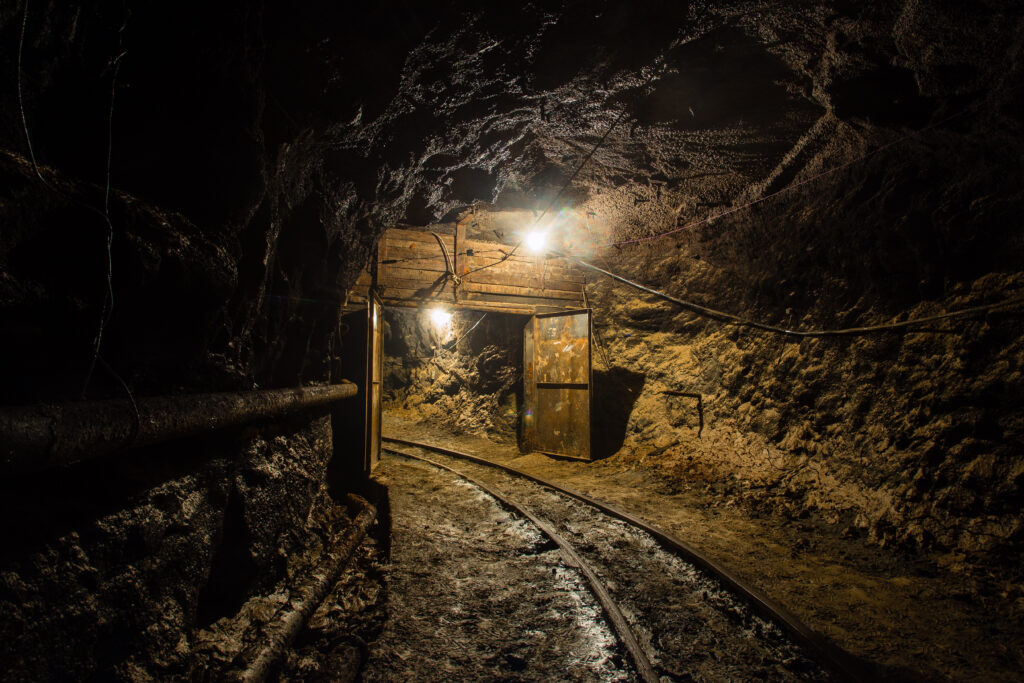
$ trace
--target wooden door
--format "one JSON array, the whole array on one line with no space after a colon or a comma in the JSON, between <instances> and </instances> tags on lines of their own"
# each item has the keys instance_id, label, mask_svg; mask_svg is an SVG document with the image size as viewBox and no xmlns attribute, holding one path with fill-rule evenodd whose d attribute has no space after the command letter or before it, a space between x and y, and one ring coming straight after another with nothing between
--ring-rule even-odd
<instances>
[{"instance_id":1,"label":"wooden door","mask_svg":"<svg viewBox=\"0 0 1024 683\"><path fill-rule=\"evenodd\" d=\"M524 329L524 396L523 441L528 448L549 454L590 460L591 456L591 401L592 397L591 342L591 316L589 308L570 312L535 315Z\"/></svg>"},{"instance_id":2,"label":"wooden door","mask_svg":"<svg viewBox=\"0 0 1024 683\"><path fill-rule=\"evenodd\" d=\"M364 454L364 471L373 471L379 462L381 444L382 394L382 367L383 355L381 327L382 303L376 293L372 291L368 299L367 322L366 365L365 449Z\"/></svg>"}]
</instances>

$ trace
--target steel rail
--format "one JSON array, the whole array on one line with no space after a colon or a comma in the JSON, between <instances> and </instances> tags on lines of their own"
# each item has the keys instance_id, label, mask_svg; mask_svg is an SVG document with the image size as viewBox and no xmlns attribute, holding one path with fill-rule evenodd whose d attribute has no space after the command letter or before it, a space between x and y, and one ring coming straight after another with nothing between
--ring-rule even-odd
<instances>
[{"instance_id":1,"label":"steel rail","mask_svg":"<svg viewBox=\"0 0 1024 683\"><path fill-rule=\"evenodd\" d=\"M621 641L629 652L640 676L645 683L659 683L660 679L621 610L615 602L607 588L594 570L576 551L572 544L558 533L551 524L535 515L526 507L471 476L458 470L425 457L390 448L385 451L404 457L424 462L458 476L485 492L504 506L513 510L528 520L553 542L557 545L567 563L581 571L586 578L593 593L598 599ZM428 446L416 444L408 444L427 450L431 450Z\"/></svg>"},{"instance_id":2,"label":"steel rail","mask_svg":"<svg viewBox=\"0 0 1024 683\"><path fill-rule=\"evenodd\" d=\"M836 645L806 624L781 605L770 598L762 591L690 544L618 507L597 500L585 494L503 464L465 453L430 444L392 437L381 437L385 441L421 448L507 472L564 494L592 506L605 513L640 529L652 536L666 549L678 555L717 580L744 601L758 614L776 624L796 642L807 650L819 664L847 680L866 683L878 680L879 674L872 666Z\"/></svg>"}]
</instances>

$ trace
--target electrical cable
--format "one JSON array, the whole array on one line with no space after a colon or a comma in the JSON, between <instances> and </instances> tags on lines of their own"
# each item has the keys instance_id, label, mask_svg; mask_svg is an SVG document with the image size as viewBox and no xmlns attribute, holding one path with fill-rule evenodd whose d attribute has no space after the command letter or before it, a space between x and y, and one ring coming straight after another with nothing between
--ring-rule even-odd
<instances>
[{"instance_id":1,"label":"electrical cable","mask_svg":"<svg viewBox=\"0 0 1024 683\"><path fill-rule=\"evenodd\" d=\"M461 282L461 278L456 274L453 262L449 252L440 235L435 232L429 233L434 236L438 244L441 248L445 263L446 269L446 274L447 278L452 280L453 284L457 287Z\"/></svg>"},{"instance_id":2,"label":"electrical cable","mask_svg":"<svg viewBox=\"0 0 1024 683\"><path fill-rule=\"evenodd\" d=\"M571 176L569 177L546 207L537 218L533 221L533 225L538 224L553 206L604 142L629 110L624 106L602 136L592 148L577 167ZM648 86L655 76L653 73L641 87L642 89Z\"/></svg>"},{"instance_id":3,"label":"electrical cable","mask_svg":"<svg viewBox=\"0 0 1024 683\"><path fill-rule=\"evenodd\" d=\"M20 30L17 57L17 66L16 81L18 102L22 126L26 141L30 160L36 175L43 184L52 190L57 191L45 179L42 175L36 159L29 131L23 97L22 76L22 60L29 5L29 0L25 0L23 8L23 15Z\"/></svg>"},{"instance_id":4,"label":"electrical cable","mask_svg":"<svg viewBox=\"0 0 1024 683\"><path fill-rule=\"evenodd\" d=\"M521 240L509 253L501 250L503 255L500 259L491 263L478 267L467 272L463 277L467 277L477 272L497 265L512 257L522 242Z\"/></svg>"},{"instance_id":5,"label":"electrical cable","mask_svg":"<svg viewBox=\"0 0 1024 683\"><path fill-rule=\"evenodd\" d=\"M85 206L102 216L107 226L107 237L106 244L107 266L106 278L107 290L94 343L93 354L83 385L81 395L84 399L99 356L105 329L112 318L114 307L114 293L112 281L113 269L112 247L114 235L114 230L109 211L109 203L111 188L112 145L114 108L117 79L121 60L127 52L123 50L112 62L113 70L111 83L110 102L108 110L106 172L104 194L104 207L102 212L87 205Z\"/></svg>"},{"instance_id":6,"label":"electrical cable","mask_svg":"<svg viewBox=\"0 0 1024 683\"><path fill-rule=\"evenodd\" d=\"M646 286L572 256L554 251L558 255L587 268L603 274L617 281L676 304L701 316L740 326L745 326L781 335L804 338L852 336L903 329L947 319L973 316L999 309L1024 305L1024 297L1018 297L991 304L978 305L943 314L899 322L876 325L838 329L793 330L761 322L677 298L655 289Z\"/></svg>"},{"instance_id":7,"label":"electrical cable","mask_svg":"<svg viewBox=\"0 0 1024 683\"><path fill-rule=\"evenodd\" d=\"M586 164L604 142L628 110L624 107L602 136L578 166L568 180L564 183L551 201L538 217L533 220L531 227L537 225L550 210ZM512 257L524 241L520 239L510 252L504 254L498 261L478 267L466 273L466 277L479 271L499 264ZM653 78L653 76L641 87L646 87Z\"/></svg>"},{"instance_id":8,"label":"electrical cable","mask_svg":"<svg viewBox=\"0 0 1024 683\"><path fill-rule=\"evenodd\" d=\"M464 334L457 338L455 342L452 346L457 347L458 343L464 339L474 330L479 326L483 319L487 317L486 311L469 330L467 330Z\"/></svg>"}]
</instances>

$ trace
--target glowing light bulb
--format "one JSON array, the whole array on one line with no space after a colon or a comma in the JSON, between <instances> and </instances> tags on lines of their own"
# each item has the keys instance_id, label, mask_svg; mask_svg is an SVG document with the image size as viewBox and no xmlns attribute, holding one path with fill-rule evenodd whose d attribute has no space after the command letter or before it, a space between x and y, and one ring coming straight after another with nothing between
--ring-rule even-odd
<instances>
[{"instance_id":1,"label":"glowing light bulb","mask_svg":"<svg viewBox=\"0 0 1024 683\"><path fill-rule=\"evenodd\" d=\"M452 313L440 308L434 308L429 311L430 319L439 332L442 332L450 326L452 315Z\"/></svg>"},{"instance_id":2,"label":"glowing light bulb","mask_svg":"<svg viewBox=\"0 0 1024 683\"><path fill-rule=\"evenodd\" d=\"M547 235L544 231L536 230L527 234L524 241L528 250L535 253L539 253L545 248Z\"/></svg>"}]
</instances>

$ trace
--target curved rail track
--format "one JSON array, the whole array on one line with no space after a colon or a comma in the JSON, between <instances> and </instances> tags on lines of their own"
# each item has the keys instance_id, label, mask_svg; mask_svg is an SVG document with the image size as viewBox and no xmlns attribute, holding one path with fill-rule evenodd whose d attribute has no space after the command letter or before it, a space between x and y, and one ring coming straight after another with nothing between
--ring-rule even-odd
<instances>
[{"instance_id":1,"label":"curved rail track","mask_svg":"<svg viewBox=\"0 0 1024 683\"><path fill-rule=\"evenodd\" d=\"M876 678L861 661L834 645L763 594L685 542L620 509L554 483L489 460L430 444L385 437L388 452L427 463L462 478L533 524L561 550L564 560L582 573L619 638L631 656L640 680L660 682L662 676L687 679L696 661L707 655L697 652L710 642L725 643L724 650L750 648L765 666L778 658L797 679L867 681ZM708 639L699 632L720 622L743 635ZM419 454L395 448L392 444L420 450ZM730 658L715 651L713 659Z\"/></svg>"}]
</instances>

